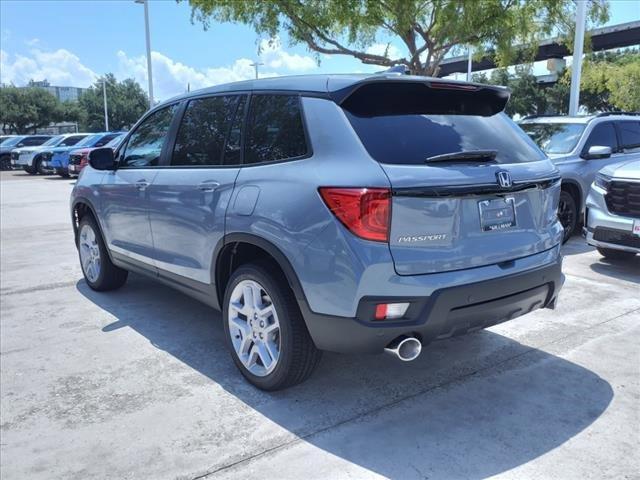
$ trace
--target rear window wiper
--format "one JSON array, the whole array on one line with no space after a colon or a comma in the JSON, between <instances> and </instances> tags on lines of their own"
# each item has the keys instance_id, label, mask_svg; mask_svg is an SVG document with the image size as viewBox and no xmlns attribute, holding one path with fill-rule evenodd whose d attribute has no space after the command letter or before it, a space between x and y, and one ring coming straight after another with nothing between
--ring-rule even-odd
<instances>
[{"instance_id":1,"label":"rear window wiper","mask_svg":"<svg viewBox=\"0 0 640 480\"><path fill-rule=\"evenodd\" d=\"M469 150L467 151L454 152L428 157L425 161L425 163L440 162L450 162L471 160L481 162L489 162L494 160L498 152L494 150Z\"/></svg>"}]
</instances>

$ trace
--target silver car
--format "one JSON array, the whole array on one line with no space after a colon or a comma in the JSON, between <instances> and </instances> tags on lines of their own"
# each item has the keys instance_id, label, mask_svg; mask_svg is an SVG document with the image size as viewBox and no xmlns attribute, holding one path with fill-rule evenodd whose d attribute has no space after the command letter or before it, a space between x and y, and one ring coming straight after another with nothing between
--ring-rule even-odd
<instances>
[{"instance_id":1,"label":"silver car","mask_svg":"<svg viewBox=\"0 0 640 480\"><path fill-rule=\"evenodd\" d=\"M617 113L613 112L590 116L579 117L559 116L550 116L528 117L519 123L522 129L533 138L559 169L562 177L562 188L558 210L560 220L565 230L565 242L577 230L584 216L584 209L586 197L598 171L607 165L626 160L640 159L640 114Z\"/></svg>"},{"instance_id":2,"label":"silver car","mask_svg":"<svg viewBox=\"0 0 640 480\"><path fill-rule=\"evenodd\" d=\"M588 244L595 246L604 257L615 259L622 259L632 257L640 252L640 160L623 162L605 167L597 174L586 202L585 227L583 231Z\"/></svg>"}]
</instances>

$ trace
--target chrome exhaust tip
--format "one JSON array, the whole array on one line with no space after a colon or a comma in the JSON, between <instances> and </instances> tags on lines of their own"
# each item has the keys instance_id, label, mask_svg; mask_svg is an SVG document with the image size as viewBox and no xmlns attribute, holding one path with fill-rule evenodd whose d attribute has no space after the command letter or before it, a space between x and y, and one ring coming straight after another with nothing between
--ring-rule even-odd
<instances>
[{"instance_id":1,"label":"chrome exhaust tip","mask_svg":"<svg viewBox=\"0 0 640 480\"><path fill-rule=\"evenodd\" d=\"M406 362L415 360L420 355L422 347L420 340L412 336L401 336L392 341L384 350L386 352L395 356L401 360Z\"/></svg>"}]
</instances>

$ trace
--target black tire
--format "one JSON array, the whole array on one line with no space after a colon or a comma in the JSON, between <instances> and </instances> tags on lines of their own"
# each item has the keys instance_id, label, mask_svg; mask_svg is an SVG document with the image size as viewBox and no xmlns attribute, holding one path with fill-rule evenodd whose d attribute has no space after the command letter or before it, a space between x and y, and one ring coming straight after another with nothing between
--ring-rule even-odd
<instances>
[{"instance_id":1,"label":"black tire","mask_svg":"<svg viewBox=\"0 0 640 480\"><path fill-rule=\"evenodd\" d=\"M562 243L566 243L576 231L578 224L578 214L576 202L573 196L568 191L561 191L558 208L558 218L564 229L563 238Z\"/></svg>"},{"instance_id":2,"label":"black tire","mask_svg":"<svg viewBox=\"0 0 640 480\"><path fill-rule=\"evenodd\" d=\"M30 166L25 166L23 167L25 172L31 175L35 175L37 173L36 170L32 169L34 168Z\"/></svg>"},{"instance_id":3,"label":"black tire","mask_svg":"<svg viewBox=\"0 0 640 480\"><path fill-rule=\"evenodd\" d=\"M84 277L86 282L92 290L101 291L106 291L118 289L126 282L128 275L127 271L116 266L112 263L98 227L95 220L91 215L87 214L80 221L78 229L78 237L77 241L79 257ZM86 273L82 258L82 240L81 236L85 226L89 227L94 233L100 257L100 264L99 273L95 279L90 279Z\"/></svg>"},{"instance_id":4,"label":"black tire","mask_svg":"<svg viewBox=\"0 0 640 480\"><path fill-rule=\"evenodd\" d=\"M12 170L10 155L3 155L0 159L0 169L4 171L7 170Z\"/></svg>"},{"instance_id":5,"label":"black tire","mask_svg":"<svg viewBox=\"0 0 640 480\"><path fill-rule=\"evenodd\" d=\"M34 167L33 168L37 174L42 175L46 175L47 173L44 169L42 165L42 159L40 158L36 158L34 163Z\"/></svg>"},{"instance_id":6,"label":"black tire","mask_svg":"<svg viewBox=\"0 0 640 480\"><path fill-rule=\"evenodd\" d=\"M598 252L604 257L611 260L627 260L633 258L636 254L632 252L599 247L597 247Z\"/></svg>"},{"instance_id":7,"label":"black tire","mask_svg":"<svg viewBox=\"0 0 640 480\"><path fill-rule=\"evenodd\" d=\"M226 342L234 362L245 378L257 388L268 391L280 390L301 383L309 377L317 366L323 353L316 348L310 336L298 305L285 277L273 263L268 262L260 263L242 265L232 274L226 289L223 302L223 320ZM228 321L230 300L233 289L244 280L252 280L261 285L268 294L276 311L280 326L280 351L276 366L272 372L264 376L257 376L247 369L238 356L233 345Z\"/></svg>"}]
</instances>

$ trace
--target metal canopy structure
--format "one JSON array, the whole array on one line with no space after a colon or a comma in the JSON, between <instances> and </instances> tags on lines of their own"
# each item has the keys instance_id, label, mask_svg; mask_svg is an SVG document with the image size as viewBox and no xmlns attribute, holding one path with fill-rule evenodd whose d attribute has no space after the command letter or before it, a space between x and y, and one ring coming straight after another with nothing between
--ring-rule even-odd
<instances>
[{"instance_id":1,"label":"metal canopy structure","mask_svg":"<svg viewBox=\"0 0 640 480\"><path fill-rule=\"evenodd\" d=\"M640 45L640 20L596 29L587 32L591 38L591 51L595 52L631 46ZM535 57L535 61L541 61L553 58L562 58L572 55L565 45L558 43L557 39L550 39L541 43ZM440 65L438 76L442 77L456 73L467 73L468 57L464 55L444 60ZM498 67L492 59L486 57L478 61L472 61L472 71L479 71L491 69Z\"/></svg>"}]
</instances>

